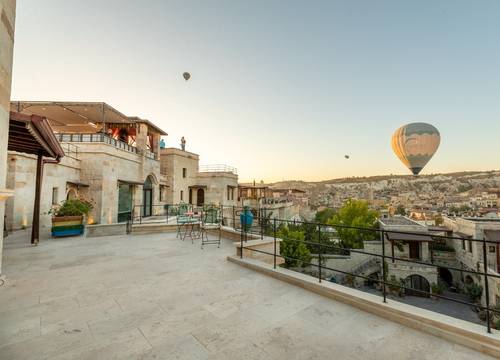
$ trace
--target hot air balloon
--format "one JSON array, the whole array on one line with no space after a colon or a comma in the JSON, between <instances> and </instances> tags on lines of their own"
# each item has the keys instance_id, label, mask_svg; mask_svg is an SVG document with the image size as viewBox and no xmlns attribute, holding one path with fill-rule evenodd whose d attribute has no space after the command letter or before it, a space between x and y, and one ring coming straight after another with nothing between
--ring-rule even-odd
<instances>
[{"instance_id":1,"label":"hot air balloon","mask_svg":"<svg viewBox=\"0 0 500 360\"><path fill-rule=\"evenodd\" d=\"M438 130L432 125L425 123L411 123L401 127L395 131L392 137L392 148L397 157L411 170L414 175L418 175L423 168L432 157L439 147L440 141L440 135Z\"/></svg>"},{"instance_id":2,"label":"hot air balloon","mask_svg":"<svg viewBox=\"0 0 500 360\"><path fill-rule=\"evenodd\" d=\"M186 72L183 73L183 78L187 81L189 80L191 76L190 73Z\"/></svg>"}]
</instances>

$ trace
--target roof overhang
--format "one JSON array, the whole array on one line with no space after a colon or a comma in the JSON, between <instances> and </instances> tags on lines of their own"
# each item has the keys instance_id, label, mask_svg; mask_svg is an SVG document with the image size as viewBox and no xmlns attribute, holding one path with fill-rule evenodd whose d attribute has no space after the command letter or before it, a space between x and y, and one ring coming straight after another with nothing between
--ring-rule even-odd
<instances>
[{"instance_id":1,"label":"roof overhang","mask_svg":"<svg viewBox=\"0 0 500 360\"><path fill-rule=\"evenodd\" d=\"M485 235L486 239L487 240L491 241L500 242L500 230L484 230Z\"/></svg>"},{"instance_id":2,"label":"roof overhang","mask_svg":"<svg viewBox=\"0 0 500 360\"><path fill-rule=\"evenodd\" d=\"M125 184L138 185L144 185L144 182L135 181L131 180L118 179L118 182L125 183Z\"/></svg>"},{"instance_id":3,"label":"roof overhang","mask_svg":"<svg viewBox=\"0 0 500 360\"><path fill-rule=\"evenodd\" d=\"M16 101L11 103L11 110L28 114L35 114L47 118L50 124L56 132L100 132L104 123L126 124L131 122L128 117L104 102L73 102L27 101Z\"/></svg>"},{"instance_id":4,"label":"roof overhang","mask_svg":"<svg viewBox=\"0 0 500 360\"><path fill-rule=\"evenodd\" d=\"M10 116L9 129L8 150L31 154L40 155L58 160L65 155L62 148L46 118L36 115L29 115L11 111Z\"/></svg>"},{"instance_id":5,"label":"roof overhang","mask_svg":"<svg viewBox=\"0 0 500 360\"><path fill-rule=\"evenodd\" d=\"M68 185L72 185L78 187L89 187L89 184L81 182L75 181L67 181L66 184Z\"/></svg>"},{"instance_id":6,"label":"roof overhang","mask_svg":"<svg viewBox=\"0 0 500 360\"><path fill-rule=\"evenodd\" d=\"M428 242L432 242L435 240L429 235L425 234L421 234L397 233L393 233L387 232L387 237L389 241L405 241Z\"/></svg>"}]
</instances>

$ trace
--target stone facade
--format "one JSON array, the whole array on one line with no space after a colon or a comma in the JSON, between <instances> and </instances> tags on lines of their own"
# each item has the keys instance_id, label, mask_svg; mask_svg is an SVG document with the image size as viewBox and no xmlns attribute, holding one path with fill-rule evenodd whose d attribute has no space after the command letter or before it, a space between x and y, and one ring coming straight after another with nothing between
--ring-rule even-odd
<instances>
[{"instance_id":1,"label":"stone facade","mask_svg":"<svg viewBox=\"0 0 500 360\"><path fill-rule=\"evenodd\" d=\"M237 201L238 175L229 171L199 171L199 155L175 148L165 148L160 150L161 173L167 176L167 185L165 202L171 204L177 204L182 202L196 205L211 204L229 206L237 206Z\"/></svg>"},{"instance_id":2,"label":"stone facade","mask_svg":"<svg viewBox=\"0 0 500 360\"><path fill-rule=\"evenodd\" d=\"M483 252L483 243L475 241L468 241L467 237L480 240L487 238L484 231L500 231L500 220L485 219L479 218L454 218L444 217L444 221L443 225L452 231L454 236L462 237L465 240L450 240L451 244L455 250L456 259L459 268L475 271L483 271L484 267ZM470 274L463 272L453 272L454 281L461 287L464 287L466 282L470 280L483 288L483 292L481 301L484 306L486 303L486 296L484 278L478 275ZM498 244L492 243L486 243L487 263L488 273L494 275L498 276L497 254L500 250ZM500 279L489 277L489 293L490 303L500 305Z\"/></svg>"},{"instance_id":3,"label":"stone facade","mask_svg":"<svg viewBox=\"0 0 500 360\"><path fill-rule=\"evenodd\" d=\"M0 277L2 272L2 260L3 238L5 200L12 195L12 191L6 189L7 157L7 152L9 121L10 99L12 75L13 50L14 40L16 0L0 0Z\"/></svg>"},{"instance_id":4,"label":"stone facade","mask_svg":"<svg viewBox=\"0 0 500 360\"><path fill-rule=\"evenodd\" d=\"M94 208L88 219L89 223L109 224L118 222L118 182L126 182L132 184L132 202L135 206L136 213L140 212L140 206L143 202L142 195L142 185L148 176L153 180L153 204L159 204L159 191L162 180L159 161L140 154L129 152L104 143L78 143L78 155L72 156L70 152L59 164L45 164L41 198L41 216L40 220L41 228L46 229L51 226L51 215L47 213L53 207L69 197L81 197L90 201L94 204ZM7 201L7 226L9 230L20 229L31 225L33 208L35 180L33 176L36 166L36 160L34 156L9 152L8 186L15 189L15 197Z\"/></svg>"}]
</instances>

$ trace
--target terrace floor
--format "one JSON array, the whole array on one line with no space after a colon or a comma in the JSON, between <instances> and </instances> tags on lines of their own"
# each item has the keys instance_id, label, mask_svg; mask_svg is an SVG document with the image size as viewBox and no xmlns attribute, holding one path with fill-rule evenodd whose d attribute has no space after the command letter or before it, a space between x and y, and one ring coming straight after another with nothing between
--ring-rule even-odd
<instances>
[{"instance_id":1,"label":"terrace floor","mask_svg":"<svg viewBox=\"0 0 500 360\"><path fill-rule=\"evenodd\" d=\"M235 252L232 242L225 239L220 249L211 244L201 251L199 244L176 239L174 233L93 238L67 238L42 241L38 247L29 247L28 232L20 231L5 238L3 271L7 278L6 284L0 288L0 359L294 359L472 359L484 359L488 357L468 349L400 325L228 262L226 256Z\"/></svg>"}]
</instances>

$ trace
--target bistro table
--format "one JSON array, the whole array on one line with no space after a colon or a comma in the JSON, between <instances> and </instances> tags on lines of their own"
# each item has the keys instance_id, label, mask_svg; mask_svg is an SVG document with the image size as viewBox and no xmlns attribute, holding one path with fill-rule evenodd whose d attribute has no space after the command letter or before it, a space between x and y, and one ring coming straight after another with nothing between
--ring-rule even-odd
<instances>
[{"instance_id":1,"label":"bistro table","mask_svg":"<svg viewBox=\"0 0 500 360\"><path fill-rule=\"evenodd\" d=\"M198 213L191 211L187 211L189 212L184 213L185 219L179 223L184 229L184 233L181 237L183 241L188 236L190 237L193 243L195 238L199 238L200 234L200 223L201 217Z\"/></svg>"}]
</instances>

